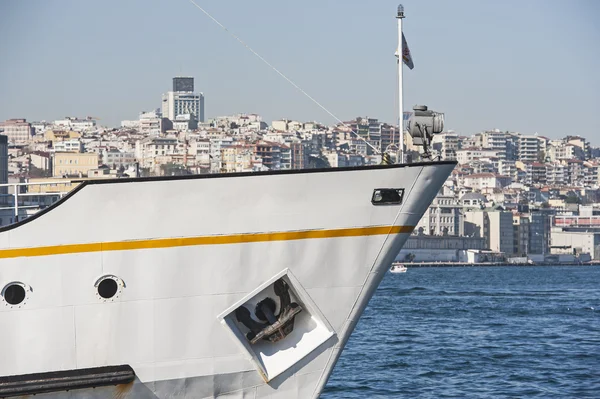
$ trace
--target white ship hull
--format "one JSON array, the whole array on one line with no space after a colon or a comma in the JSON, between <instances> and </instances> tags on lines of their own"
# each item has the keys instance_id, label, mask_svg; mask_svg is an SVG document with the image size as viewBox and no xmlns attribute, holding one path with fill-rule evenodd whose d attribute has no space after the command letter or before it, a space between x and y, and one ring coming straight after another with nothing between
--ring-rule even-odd
<instances>
[{"instance_id":1,"label":"white ship hull","mask_svg":"<svg viewBox=\"0 0 600 399\"><path fill-rule=\"evenodd\" d=\"M38 398L85 398L89 397L180 398L228 397L237 398L318 398L361 314L398 252L455 165L447 162L338 170L248 174L139 181L116 181L85 184L48 212L0 231L0 290L17 283L26 289L26 299L14 306L0 296L0 398L4 387L18 389L21 383L7 377L60 370L66 377L83 369L127 364L136 374L133 382L111 386L93 383L65 392L36 391ZM237 321L234 313L242 304L251 310L256 301L273 292L273 284L281 278L289 284L293 300L304 309L296 316L294 331L278 342L249 343L244 335L248 330ZM400 188L405 190L401 205L372 205L371 196L376 188ZM96 286L105 277L118 283L118 293L108 300L101 297Z\"/></svg>"}]
</instances>

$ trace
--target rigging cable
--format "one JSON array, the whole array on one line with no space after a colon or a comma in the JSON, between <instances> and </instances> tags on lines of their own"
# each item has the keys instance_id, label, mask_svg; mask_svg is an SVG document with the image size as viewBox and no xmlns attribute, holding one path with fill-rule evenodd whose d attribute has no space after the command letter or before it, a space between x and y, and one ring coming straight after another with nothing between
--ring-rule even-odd
<instances>
[{"instance_id":1,"label":"rigging cable","mask_svg":"<svg viewBox=\"0 0 600 399\"><path fill-rule=\"evenodd\" d=\"M357 137L369 146L377 153L381 153L381 151L375 147L361 136L325 107L279 70L254 50L247 44L210 14L193 0L188 0L208 17L241 44L245 47L263 62L308 98L342 125L348 129Z\"/></svg>"}]
</instances>

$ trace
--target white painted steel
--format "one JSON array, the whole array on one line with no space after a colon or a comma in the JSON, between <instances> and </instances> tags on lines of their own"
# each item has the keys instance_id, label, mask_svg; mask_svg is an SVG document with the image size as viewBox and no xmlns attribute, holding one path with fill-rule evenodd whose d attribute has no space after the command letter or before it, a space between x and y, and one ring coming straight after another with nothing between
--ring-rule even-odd
<instances>
[{"instance_id":1,"label":"white painted steel","mask_svg":"<svg viewBox=\"0 0 600 399\"><path fill-rule=\"evenodd\" d=\"M132 365L140 382L157 397L196 397L189 385L182 394L160 390L161 381L193 381L243 375L249 386L238 387L238 392L250 391L256 397L317 398L370 298L409 234L322 238L79 253L44 256L2 258L2 250L60 245L203 236L383 226L415 226L455 165L441 163L389 168L290 174L254 175L184 180L111 183L86 186L55 208L25 224L0 233L0 289L13 280L32 287L25 304L10 308L0 297L0 376L124 364ZM252 361L220 323L218 316L283 270L289 269L333 330L334 336L267 384L254 378L259 375ZM403 205L372 206L371 196L375 188L405 188ZM118 296L107 301L98 296L94 284L104 275L117 276L124 284ZM214 388L207 396L224 393Z\"/></svg>"},{"instance_id":2,"label":"white painted steel","mask_svg":"<svg viewBox=\"0 0 600 399\"><path fill-rule=\"evenodd\" d=\"M403 59L403 55L402 24L404 16L397 16L398 34L398 65L397 69L398 77L398 99L399 125L400 145L400 156L397 162L400 163L405 163L405 152L406 152L404 136L404 115L403 111L404 107L403 102L403 67L404 63Z\"/></svg>"}]
</instances>

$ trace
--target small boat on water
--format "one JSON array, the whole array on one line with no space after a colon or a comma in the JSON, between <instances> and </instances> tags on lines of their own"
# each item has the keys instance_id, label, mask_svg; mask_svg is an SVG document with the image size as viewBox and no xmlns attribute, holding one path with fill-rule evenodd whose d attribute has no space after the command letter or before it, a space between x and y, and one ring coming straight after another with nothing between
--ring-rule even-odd
<instances>
[{"instance_id":1,"label":"small boat on water","mask_svg":"<svg viewBox=\"0 0 600 399\"><path fill-rule=\"evenodd\" d=\"M407 271L407 267L403 264L395 262L391 265L390 272L395 273L404 273Z\"/></svg>"}]
</instances>

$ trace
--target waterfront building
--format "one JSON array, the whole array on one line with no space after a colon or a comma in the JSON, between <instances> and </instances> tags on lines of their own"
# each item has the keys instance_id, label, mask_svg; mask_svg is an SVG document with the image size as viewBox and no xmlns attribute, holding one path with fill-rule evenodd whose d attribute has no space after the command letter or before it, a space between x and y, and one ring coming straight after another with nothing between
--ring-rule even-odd
<instances>
[{"instance_id":1,"label":"waterfront building","mask_svg":"<svg viewBox=\"0 0 600 399\"><path fill-rule=\"evenodd\" d=\"M486 211L489 221L489 248L493 251L509 254L512 252L513 246L513 221L511 213L499 209Z\"/></svg>"},{"instance_id":2,"label":"waterfront building","mask_svg":"<svg viewBox=\"0 0 600 399\"><path fill-rule=\"evenodd\" d=\"M438 195L434 200L417 225L416 230L427 235L448 236L460 236L464 235L464 222L462 210L462 206L458 204L453 196L446 196Z\"/></svg>"},{"instance_id":3,"label":"waterfront building","mask_svg":"<svg viewBox=\"0 0 600 399\"><path fill-rule=\"evenodd\" d=\"M550 217L547 212L537 210L532 212L528 215L529 219L529 242L527 254L539 254L544 255L550 252L549 251Z\"/></svg>"},{"instance_id":4,"label":"waterfront building","mask_svg":"<svg viewBox=\"0 0 600 399\"><path fill-rule=\"evenodd\" d=\"M464 212L465 228L465 235L472 237L482 237L486 239L486 245L489 250L506 254L512 254L513 250L513 222L512 213L499 209L490 209L480 210L472 209Z\"/></svg>"},{"instance_id":5,"label":"waterfront building","mask_svg":"<svg viewBox=\"0 0 600 399\"><path fill-rule=\"evenodd\" d=\"M578 230L574 231L570 230L566 230L559 228L552 228L550 235L551 237L551 254L570 254L574 255L585 254L589 254L593 260L600 260L600 230L595 229L591 230Z\"/></svg>"},{"instance_id":6,"label":"waterfront building","mask_svg":"<svg viewBox=\"0 0 600 399\"><path fill-rule=\"evenodd\" d=\"M396 257L396 261L403 262L469 262L468 251L481 251L486 249L486 242L485 238L471 237L448 236L442 237L438 236L416 235L410 236L400 252Z\"/></svg>"},{"instance_id":7,"label":"waterfront building","mask_svg":"<svg viewBox=\"0 0 600 399\"><path fill-rule=\"evenodd\" d=\"M513 248L512 253L513 255L522 257L527 255L529 253L530 233L530 224L529 215L522 214L518 213L513 213Z\"/></svg>"}]
</instances>

